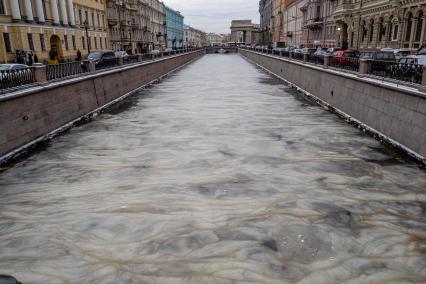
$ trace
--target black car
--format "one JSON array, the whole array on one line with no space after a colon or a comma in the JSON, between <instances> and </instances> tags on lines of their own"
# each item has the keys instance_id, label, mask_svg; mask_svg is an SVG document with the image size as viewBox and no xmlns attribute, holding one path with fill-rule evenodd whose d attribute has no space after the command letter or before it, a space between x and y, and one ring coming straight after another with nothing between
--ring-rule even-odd
<instances>
[{"instance_id":1,"label":"black car","mask_svg":"<svg viewBox=\"0 0 426 284\"><path fill-rule=\"evenodd\" d=\"M115 52L111 51L97 51L99 52L94 52L90 53L87 57L86 63L89 62L94 62L96 67L96 69L100 69L109 67L116 66L118 62L118 60L115 54Z\"/></svg>"}]
</instances>

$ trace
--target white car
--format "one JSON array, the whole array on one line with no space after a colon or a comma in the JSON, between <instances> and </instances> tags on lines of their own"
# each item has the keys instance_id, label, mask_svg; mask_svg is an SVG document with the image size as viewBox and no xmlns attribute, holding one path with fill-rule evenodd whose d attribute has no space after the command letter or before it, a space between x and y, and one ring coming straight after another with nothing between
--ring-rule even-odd
<instances>
[{"instance_id":1,"label":"white car","mask_svg":"<svg viewBox=\"0 0 426 284\"><path fill-rule=\"evenodd\" d=\"M386 52L393 52L395 56L396 60L398 60L402 58L410 55L411 53L410 49L400 49L386 48L382 48L381 51Z\"/></svg>"},{"instance_id":2,"label":"white car","mask_svg":"<svg viewBox=\"0 0 426 284\"><path fill-rule=\"evenodd\" d=\"M0 71L13 70L19 70L24 69L29 67L29 66L22 64L0 64Z\"/></svg>"},{"instance_id":3,"label":"white car","mask_svg":"<svg viewBox=\"0 0 426 284\"><path fill-rule=\"evenodd\" d=\"M405 64L410 64L426 66L426 57L424 56L409 55L409 56L404 57L399 59L398 62L398 63Z\"/></svg>"},{"instance_id":4,"label":"white car","mask_svg":"<svg viewBox=\"0 0 426 284\"><path fill-rule=\"evenodd\" d=\"M126 58L130 55L125 51L116 51L115 54L116 57L119 58Z\"/></svg>"},{"instance_id":5,"label":"white car","mask_svg":"<svg viewBox=\"0 0 426 284\"><path fill-rule=\"evenodd\" d=\"M166 48L164 51L164 53L169 53L173 52L173 49L171 48Z\"/></svg>"},{"instance_id":6,"label":"white car","mask_svg":"<svg viewBox=\"0 0 426 284\"><path fill-rule=\"evenodd\" d=\"M156 50L153 50L149 53L152 55L159 55L160 54L160 50L154 49Z\"/></svg>"}]
</instances>

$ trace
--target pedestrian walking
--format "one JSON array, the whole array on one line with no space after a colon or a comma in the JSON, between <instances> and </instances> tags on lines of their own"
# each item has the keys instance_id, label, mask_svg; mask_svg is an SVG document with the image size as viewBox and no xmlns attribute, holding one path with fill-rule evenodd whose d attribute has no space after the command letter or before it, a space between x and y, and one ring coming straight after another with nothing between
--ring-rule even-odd
<instances>
[{"instance_id":1,"label":"pedestrian walking","mask_svg":"<svg viewBox=\"0 0 426 284\"><path fill-rule=\"evenodd\" d=\"M32 66L33 64L33 56L31 51L29 54L28 52L28 62L27 60L28 66Z\"/></svg>"},{"instance_id":2,"label":"pedestrian walking","mask_svg":"<svg viewBox=\"0 0 426 284\"><path fill-rule=\"evenodd\" d=\"M34 52L34 63L39 63L38 57Z\"/></svg>"},{"instance_id":3,"label":"pedestrian walking","mask_svg":"<svg viewBox=\"0 0 426 284\"><path fill-rule=\"evenodd\" d=\"M78 50L77 53L77 61L81 61L82 59L82 55L80 50Z\"/></svg>"}]
</instances>

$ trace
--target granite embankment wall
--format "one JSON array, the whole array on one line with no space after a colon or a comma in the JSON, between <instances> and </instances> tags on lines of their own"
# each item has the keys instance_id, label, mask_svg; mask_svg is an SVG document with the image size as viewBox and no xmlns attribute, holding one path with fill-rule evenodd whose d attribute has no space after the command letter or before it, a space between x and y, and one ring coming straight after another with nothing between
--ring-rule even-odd
<instances>
[{"instance_id":1,"label":"granite embankment wall","mask_svg":"<svg viewBox=\"0 0 426 284\"><path fill-rule=\"evenodd\" d=\"M334 108L337 112L352 118L358 123L363 124L382 138L398 146L425 161L426 153L426 93L419 91L415 88L407 87L366 77L361 77L356 74L342 72L332 69L269 55L247 50L239 49L240 54L256 64L278 76L293 85L299 88L307 94Z\"/></svg>"},{"instance_id":2,"label":"granite embankment wall","mask_svg":"<svg viewBox=\"0 0 426 284\"><path fill-rule=\"evenodd\" d=\"M86 75L71 79L64 80L0 96L0 163L8 160L26 146L30 146L50 135L59 132L82 118L91 114L128 95L135 90L200 57L205 53L204 49L193 52L160 59L150 62L135 64Z\"/></svg>"}]
</instances>

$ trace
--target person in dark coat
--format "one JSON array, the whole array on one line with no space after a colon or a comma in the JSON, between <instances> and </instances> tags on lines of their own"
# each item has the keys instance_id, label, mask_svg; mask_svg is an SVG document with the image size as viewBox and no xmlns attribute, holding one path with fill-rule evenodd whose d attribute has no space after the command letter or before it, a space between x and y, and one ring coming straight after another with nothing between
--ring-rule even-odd
<instances>
[{"instance_id":1,"label":"person in dark coat","mask_svg":"<svg viewBox=\"0 0 426 284\"><path fill-rule=\"evenodd\" d=\"M28 60L27 63L28 61L28 66L32 66L33 64L33 56L31 52L29 53L28 54Z\"/></svg>"},{"instance_id":2,"label":"person in dark coat","mask_svg":"<svg viewBox=\"0 0 426 284\"><path fill-rule=\"evenodd\" d=\"M77 53L77 61L81 61L82 59L82 55L80 50L78 50Z\"/></svg>"},{"instance_id":3,"label":"person in dark coat","mask_svg":"<svg viewBox=\"0 0 426 284\"><path fill-rule=\"evenodd\" d=\"M34 63L39 63L38 57L35 53L34 56Z\"/></svg>"}]
</instances>

